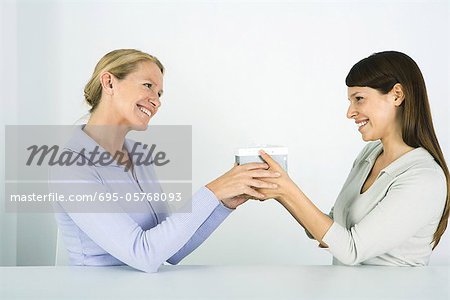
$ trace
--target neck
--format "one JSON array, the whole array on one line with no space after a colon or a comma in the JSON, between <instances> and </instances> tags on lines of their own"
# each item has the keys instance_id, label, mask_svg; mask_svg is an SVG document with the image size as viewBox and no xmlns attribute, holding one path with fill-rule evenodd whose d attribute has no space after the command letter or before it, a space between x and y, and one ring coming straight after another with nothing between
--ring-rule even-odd
<instances>
[{"instance_id":1,"label":"neck","mask_svg":"<svg viewBox=\"0 0 450 300\"><path fill-rule=\"evenodd\" d=\"M111 154L114 155L117 151L121 152L123 148L125 137L129 130L127 127L109 122L107 118L100 113L96 112L92 114L92 115L83 130L93 139L101 146Z\"/></svg>"},{"instance_id":2,"label":"neck","mask_svg":"<svg viewBox=\"0 0 450 300\"><path fill-rule=\"evenodd\" d=\"M381 155L379 156L387 163L389 163L394 161L403 155L415 148L411 147L404 142L402 138L400 133L395 136L382 138L381 141L383 145L383 151Z\"/></svg>"}]
</instances>

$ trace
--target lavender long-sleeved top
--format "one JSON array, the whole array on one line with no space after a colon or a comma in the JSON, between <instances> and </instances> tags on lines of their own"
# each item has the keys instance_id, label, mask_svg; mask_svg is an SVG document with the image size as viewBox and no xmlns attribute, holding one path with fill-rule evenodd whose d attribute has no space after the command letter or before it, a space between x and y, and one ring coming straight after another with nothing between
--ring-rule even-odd
<instances>
[{"instance_id":1,"label":"lavender long-sleeved top","mask_svg":"<svg viewBox=\"0 0 450 300\"><path fill-rule=\"evenodd\" d=\"M147 272L156 272L165 261L175 264L197 248L221 223L232 211L224 206L209 189L203 187L192 196L192 210L187 213L171 213L166 202L144 201L134 205L133 212L123 210L120 203L113 202L107 203L109 212L74 212L71 202L58 202L55 206L58 212L54 214L69 255L70 263L74 265L96 266L125 265ZM156 174L151 166L134 166L136 179L129 172L124 172L124 166L115 163L105 166L95 163L90 165L55 166L51 168L49 186L50 191L67 196L75 194L90 195L105 193L117 193L123 195L127 193L157 193L162 191L156 179ZM82 148L86 153L97 147L104 151L99 145L82 130L83 125L76 129L74 134L67 144L66 149L76 154L82 153ZM127 149L133 149L133 142L126 138L125 145ZM89 159L86 154L83 159Z\"/></svg>"}]
</instances>

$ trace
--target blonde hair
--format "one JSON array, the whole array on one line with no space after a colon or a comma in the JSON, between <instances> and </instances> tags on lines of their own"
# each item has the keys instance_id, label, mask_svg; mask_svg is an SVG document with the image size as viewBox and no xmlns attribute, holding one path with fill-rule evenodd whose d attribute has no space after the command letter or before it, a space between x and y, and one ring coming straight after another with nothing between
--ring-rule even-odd
<instances>
[{"instance_id":1,"label":"blonde hair","mask_svg":"<svg viewBox=\"0 0 450 300\"><path fill-rule=\"evenodd\" d=\"M113 51L112 51L103 56L97 64L91 77L84 89L84 96L87 103L91 106L90 113L94 111L100 102L102 87L100 80L100 75L104 72L109 72L119 79L124 79L126 76L134 71L139 63L143 61L147 61L155 63L164 75L164 67L160 61L155 57L151 55L135 49L118 49Z\"/></svg>"}]
</instances>

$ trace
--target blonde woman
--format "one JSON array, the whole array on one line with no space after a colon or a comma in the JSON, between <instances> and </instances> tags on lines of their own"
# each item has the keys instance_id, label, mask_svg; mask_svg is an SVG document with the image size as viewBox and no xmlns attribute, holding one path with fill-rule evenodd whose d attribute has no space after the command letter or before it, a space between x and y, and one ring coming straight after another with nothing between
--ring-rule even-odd
<instances>
[{"instance_id":1,"label":"blonde woman","mask_svg":"<svg viewBox=\"0 0 450 300\"><path fill-rule=\"evenodd\" d=\"M268 154L260 153L271 169L281 173L282 177L266 180L280 187L273 190L259 189L268 198L276 198L307 231L308 235L316 240L334 256L334 264L356 265L421 266L427 265L432 251L438 244L447 226L449 215L449 172L437 139L433 126L424 79L417 64L408 56L400 52L388 51L374 54L362 60L353 66L346 79L350 104L346 116L354 122L364 141L370 141L356 158L350 173L330 213L324 215Z\"/></svg>"},{"instance_id":2,"label":"blonde woman","mask_svg":"<svg viewBox=\"0 0 450 300\"><path fill-rule=\"evenodd\" d=\"M139 203L137 209L140 213L120 212L75 212L68 209L68 204L60 202L56 219L66 245L72 265L95 266L127 265L146 272L156 272L164 262L177 263L202 243L233 210L248 199L243 194L259 197L265 196L253 188L274 188L274 184L264 182L255 178L280 176L277 172L265 170L268 166L264 163L255 163L234 167L225 174L203 187L192 196L192 209L190 213L182 213L170 214L164 203L148 201ZM148 124L158 111L161 105L160 98L163 92L163 80L164 68L160 61L155 57L134 49L119 49L106 54L97 64L90 80L85 87L85 97L90 107L91 115L86 125L79 126L66 146L66 150L78 155L80 164L68 166L56 166L51 169L50 189L63 195L85 194L122 195L126 193L157 193L161 191L153 168L136 164L129 151L136 146L134 142L125 138L130 130L145 130ZM109 165L98 165L88 154L95 149L100 149L100 155L105 153L117 159ZM119 204L110 202L112 207ZM66 183L57 183L63 179Z\"/></svg>"}]
</instances>

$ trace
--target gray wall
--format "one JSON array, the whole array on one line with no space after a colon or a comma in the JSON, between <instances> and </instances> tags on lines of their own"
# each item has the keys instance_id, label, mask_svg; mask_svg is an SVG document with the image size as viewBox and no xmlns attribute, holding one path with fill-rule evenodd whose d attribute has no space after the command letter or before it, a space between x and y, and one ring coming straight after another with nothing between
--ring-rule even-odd
<instances>
[{"instance_id":1,"label":"gray wall","mask_svg":"<svg viewBox=\"0 0 450 300\"><path fill-rule=\"evenodd\" d=\"M55 105L59 83L58 56L58 36L56 31L58 27L58 6L53 4L44 4L37 2L5 2L1 4L2 22L2 81L4 85L1 90L7 92L3 94L2 105L3 124L54 124L54 116L58 114L58 109ZM23 213L17 214L5 213L3 202L4 188L2 184L2 198L0 220L2 225L0 238L1 246L1 265L50 265L54 263L55 256L56 226L53 214L41 214ZM1 127L2 139L4 141L4 126ZM2 163L2 175L4 174L4 164ZM2 153L4 153L4 146L2 142Z\"/></svg>"}]
</instances>

